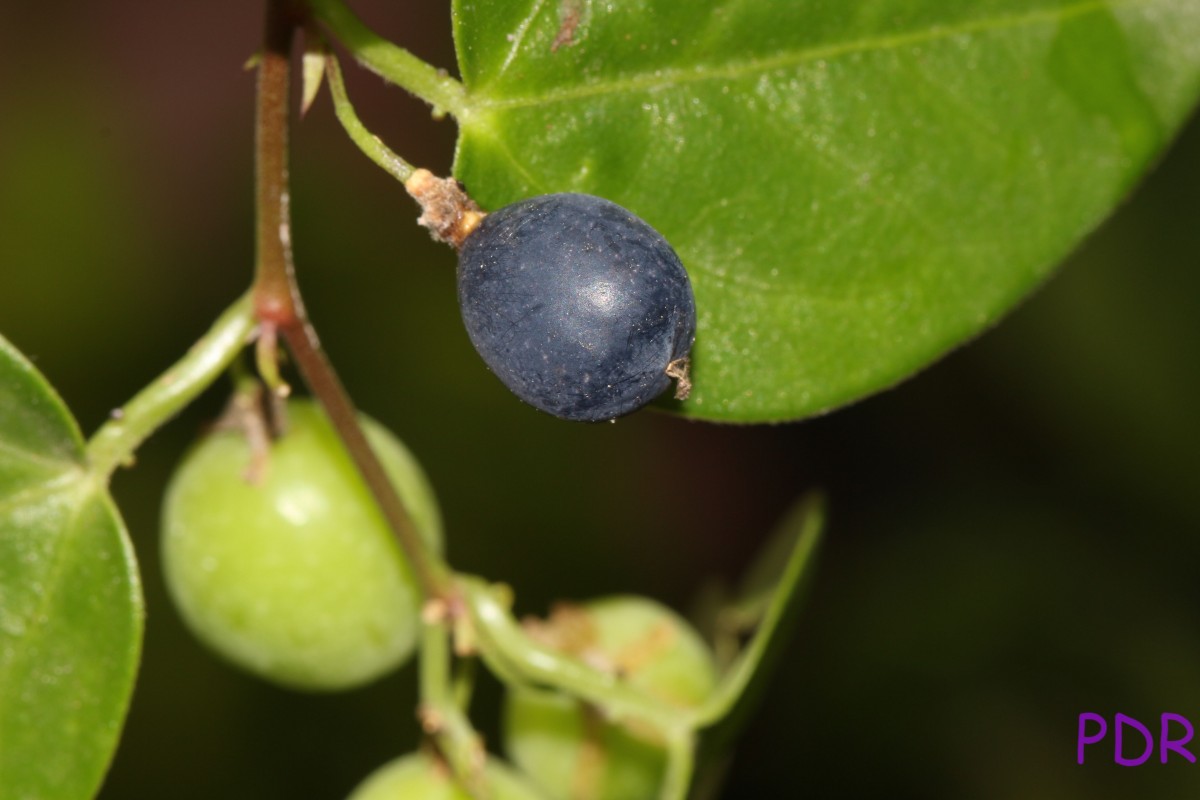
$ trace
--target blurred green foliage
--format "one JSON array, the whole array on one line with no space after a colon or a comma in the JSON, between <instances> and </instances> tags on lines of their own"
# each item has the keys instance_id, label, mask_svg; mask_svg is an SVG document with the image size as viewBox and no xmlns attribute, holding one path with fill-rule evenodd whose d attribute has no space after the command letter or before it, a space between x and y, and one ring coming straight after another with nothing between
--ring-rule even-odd
<instances>
[{"instance_id":1,"label":"blurred green foliage","mask_svg":"<svg viewBox=\"0 0 1200 800\"><path fill-rule=\"evenodd\" d=\"M1200 721L1200 507L1200 425L1192 408L1199 393L1200 126L1193 122L1146 183L1041 292L990 333L899 388L825 418L769 428L720 428L646 412L613 425L577 426L545 417L513 400L476 358L457 319L451 253L428 240L406 195L346 142L322 98L295 134L293 203L300 280L323 339L360 406L393 429L421 459L442 499L451 562L517 586L519 611L542 611L552 598L640 591L684 609L707 574L733 576L790 502L807 487L824 486L831 500L827 544L795 642L731 767L728 796L1071 798L1181 798L1195 786L1200 767L1075 765L1075 717L1085 711L1153 719L1170 710ZM0 39L0 328L54 382L87 431L170 363L248 283L251 257L251 127L253 76L239 67L258 44L256 4L196 7L118 1L53 16L37 5L14 8ZM216 390L149 443L113 486L142 560L149 613L144 665L125 736L103 798L319 798L344 796L368 771L416 744L412 667L369 688L336 697L286 693L227 668L188 636L166 598L158 566L157 521L161 492L174 461L224 400ZM364 117L396 150L444 172L454 132L396 91L358 73L347 76ZM362 3L363 17L435 64L453 64L444 9ZM481 696L478 718L494 733L496 691Z\"/></svg>"}]
</instances>

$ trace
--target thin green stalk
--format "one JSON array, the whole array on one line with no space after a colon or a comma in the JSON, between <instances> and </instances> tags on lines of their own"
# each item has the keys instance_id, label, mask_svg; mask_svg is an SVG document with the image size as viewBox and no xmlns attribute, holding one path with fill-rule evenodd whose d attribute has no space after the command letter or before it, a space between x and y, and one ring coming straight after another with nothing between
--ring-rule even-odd
<instances>
[{"instance_id":1,"label":"thin green stalk","mask_svg":"<svg viewBox=\"0 0 1200 800\"><path fill-rule=\"evenodd\" d=\"M422 638L419 651L420 655L419 686L422 704L429 704L436 707L443 705L451 695L450 660L449 636L443 624L422 621Z\"/></svg>"},{"instance_id":2,"label":"thin green stalk","mask_svg":"<svg viewBox=\"0 0 1200 800\"><path fill-rule=\"evenodd\" d=\"M449 635L443 623L423 623L420 653L420 705L423 725L436 741L439 749L460 781L478 796L483 790L486 755L481 738L472 727L463 708L456 701L454 684L451 679L452 662L449 645Z\"/></svg>"},{"instance_id":3,"label":"thin green stalk","mask_svg":"<svg viewBox=\"0 0 1200 800\"><path fill-rule=\"evenodd\" d=\"M475 684L478 660L472 657L461 659L455 671L452 688L454 705L465 711L469 709L474 690Z\"/></svg>"},{"instance_id":4,"label":"thin green stalk","mask_svg":"<svg viewBox=\"0 0 1200 800\"><path fill-rule=\"evenodd\" d=\"M357 116L347 94L338 61L334 55L326 54L326 72L337 118L351 139L367 157L402 183L406 182L414 171L414 167L384 144L379 138L369 131Z\"/></svg>"},{"instance_id":5,"label":"thin green stalk","mask_svg":"<svg viewBox=\"0 0 1200 800\"><path fill-rule=\"evenodd\" d=\"M659 795L659 800L686 800L695 768L695 757L696 745L694 733L688 729L671 735L667 743L667 768Z\"/></svg>"},{"instance_id":6,"label":"thin green stalk","mask_svg":"<svg viewBox=\"0 0 1200 800\"><path fill-rule=\"evenodd\" d=\"M364 66L430 104L436 117L448 113L461 120L467 112L466 93L461 83L370 30L341 0L305 0L311 12L354 56Z\"/></svg>"},{"instance_id":7,"label":"thin green stalk","mask_svg":"<svg viewBox=\"0 0 1200 800\"><path fill-rule=\"evenodd\" d=\"M138 446L159 427L181 410L222 374L244 347L252 334L256 322L251 294L247 293L222 314L207 333L193 345L186 355L113 415L93 436L86 447L91 472L106 481L116 468L129 460Z\"/></svg>"}]
</instances>

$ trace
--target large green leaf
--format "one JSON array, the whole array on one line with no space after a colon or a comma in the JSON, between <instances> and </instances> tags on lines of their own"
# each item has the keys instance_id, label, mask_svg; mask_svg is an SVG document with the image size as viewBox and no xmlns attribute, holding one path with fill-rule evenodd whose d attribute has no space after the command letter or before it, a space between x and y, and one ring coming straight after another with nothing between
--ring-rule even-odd
<instances>
[{"instance_id":1,"label":"large green leaf","mask_svg":"<svg viewBox=\"0 0 1200 800\"><path fill-rule=\"evenodd\" d=\"M1174 133L1200 93L1200 3L1195 0L865 0L854 2L739 0L692 3L675 0L454 0L455 37L467 94L454 172L487 208L530 194L570 190L606 195L646 218L672 241L692 275L699 312L692 398L679 410L709 420L756 421L796 418L852 401L900 380L988 326L1027 293L1116 204Z\"/></svg>"},{"instance_id":2,"label":"large green leaf","mask_svg":"<svg viewBox=\"0 0 1200 800\"><path fill-rule=\"evenodd\" d=\"M121 520L103 484L86 471L82 439L76 425L59 398L25 358L0 337L0 797L15 800L64 800L93 797L112 756L129 702L140 649L143 613L136 563Z\"/></svg>"}]
</instances>

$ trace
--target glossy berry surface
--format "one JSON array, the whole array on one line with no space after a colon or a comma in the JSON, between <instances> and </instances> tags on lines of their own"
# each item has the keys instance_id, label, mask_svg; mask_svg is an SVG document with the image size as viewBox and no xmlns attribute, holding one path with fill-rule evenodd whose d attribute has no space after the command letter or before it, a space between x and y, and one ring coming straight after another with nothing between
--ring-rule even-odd
<instances>
[{"instance_id":1,"label":"glossy berry surface","mask_svg":"<svg viewBox=\"0 0 1200 800\"><path fill-rule=\"evenodd\" d=\"M454 780L444 765L440 765L424 754L414 753L388 762L369 775L352 793L349 800L472 800L471 795ZM490 757L485 768L485 780L490 800L540 800L541 796L511 770Z\"/></svg>"},{"instance_id":2,"label":"glossy berry surface","mask_svg":"<svg viewBox=\"0 0 1200 800\"><path fill-rule=\"evenodd\" d=\"M513 687L507 694L504 721L506 748L513 761L550 797L564 800L585 797L595 800L624 800L656 797L665 774L666 756L661 733L631 719L619 724L608 721L573 698L558 692ZM646 598L617 595L553 614L543 628L532 632L537 638L595 668L607 671L625 683L663 703L683 708L696 707L710 696L718 678L712 652L698 634L672 610Z\"/></svg>"},{"instance_id":3,"label":"glossy berry surface","mask_svg":"<svg viewBox=\"0 0 1200 800\"><path fill-rule=\"evenodd\" d=\"M162 551L167 588L185 621L200 640L236 665L285 686L309 690L335 690L366 683L398 666L414 652L420 597L413 572L327 419L311 401L288 402L288 431L271 444L262 480L252 484L244 477L251 460L251 449L241 431L220 431L203 438L185 457L169 483L163 506ZM441 524L434 496L419 465L399 441L374 421L361 416L363 430L427 543L440 546Z\"/></svg>"},{"instance_id":4,"label":"glossy berry surface","mask_svg":"<svg viewBox=\"0 0 1200 800\"><path fill-rule=\"evenodd\" d=\"M464 322L472 343L493 372L522 400L555 416L584 422L618 418L647 404L671 385L666 366L690 352L695 333L695 303L686 270L666 240L643 220L610 201L588 194L553 194L520 201L487 215L465 240L459 252L458 295Z\"/></svg>"}]
</instances>

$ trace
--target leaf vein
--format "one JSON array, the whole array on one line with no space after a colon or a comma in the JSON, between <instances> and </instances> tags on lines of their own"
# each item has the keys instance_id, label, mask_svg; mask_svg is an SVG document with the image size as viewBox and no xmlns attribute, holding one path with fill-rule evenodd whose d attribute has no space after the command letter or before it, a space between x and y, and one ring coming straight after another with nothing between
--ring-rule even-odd
<instances>
[{"instance_id":1,"label":"leaf vein","mask_svg":"<svg viewBox=\"0 0 1200 800\"><path fill-rule=\"evenodd\" d=\"M42 466L59 468L59 471L67 471L79 466L75 462L65 461L17 446L5 440L0 440L0 453L31 463L37 464Z\"/></svg>"},{"instance_id":2,"label":"leaf vein","mask_svg":"<svg viewBox=\"0 0 1200 800\"><path fill-rule=\"evenodd\" d=\"M504 60L497 71L494 79L501 77L507 70L516 57L527 33L533 22L541 11L546 0L536 0L530 12L520 23L510 37L511 46Z\"/></svg>"},{"instance_id":3,"label":"leaf vein","mask_svg":"<svg viewBox=\"0 0 1200 800\"><path fill-rule=\"evenodd\" d=\"M485 91L472 96L472 111L513 109L541 106L613 94L657 91L685 84L719 80L736 80L767 72L795 67L818 60L829 60L857 53L890 50L962 36L1047 24L1126 6L1149 4L1157 0L1085 0L1070 6L1039 10L1021 14L972 20L956 25L938 25L930 28L813 47L719 66L701 65L687 68L657 69L653 72L546 91L537 95L502 98L488 97ZM515 47L504 67L512 60Z\"/></svg>"}]
</instances>

